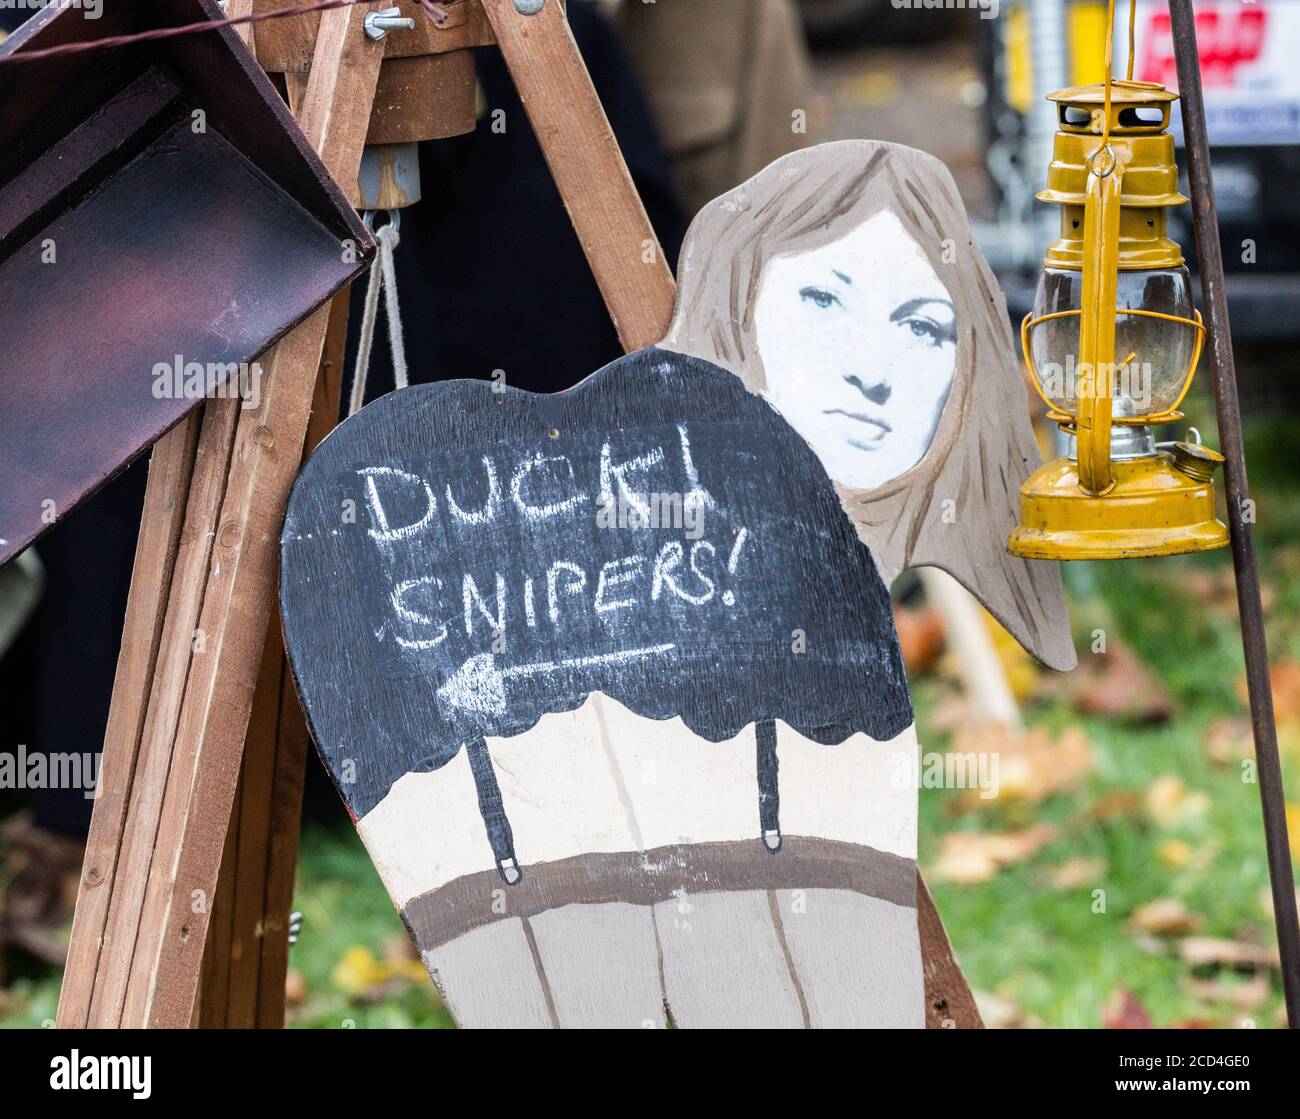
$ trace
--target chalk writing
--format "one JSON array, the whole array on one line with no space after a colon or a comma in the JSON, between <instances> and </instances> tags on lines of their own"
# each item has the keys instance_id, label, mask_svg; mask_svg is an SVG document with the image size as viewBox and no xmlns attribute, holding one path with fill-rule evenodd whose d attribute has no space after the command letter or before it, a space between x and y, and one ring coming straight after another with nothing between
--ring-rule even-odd
<instances>
[{"instance_id":1,"label":"chalk writing","mask_svg":"<svg viewBox=\"0 0 1300 1119\"><path fill-rule=\"evenodd\" d=\"M479 795L494 804L482 739L520 734L547 713L574 710L595 689L652 719L679 716L705 740L731 739L748 725L781 719L816 741L833 744L858 731L890 739L912 721L886 590L815 455L774 410L731 375L703 361L653 349L623 359L564 394L545 398L472 381L416 386L374 402L338 429L310 459L294 491L283 535L282 600L289 653L317 742L328 758L361 755L354 781L342 790L358 816L369 810L402 773L441 767L467 743L483 777ZM502 868L514 858L503 822L488 829ZM350 500L359 512L352 524L338 518ZM797 654L789 638L796 630L807 635Z\"/></svg>"}]
</instances>

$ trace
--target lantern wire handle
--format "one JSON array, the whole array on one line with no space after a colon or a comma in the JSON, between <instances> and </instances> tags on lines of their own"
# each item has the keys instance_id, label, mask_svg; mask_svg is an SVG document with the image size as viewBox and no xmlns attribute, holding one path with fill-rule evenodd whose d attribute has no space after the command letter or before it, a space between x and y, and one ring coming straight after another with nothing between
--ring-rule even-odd
<instances>
[{"instance_id":1,"label":"lantern wire handle","mask_svg":"<svg viewBox=\"0 0 1300 1119\"><path fill-rule=\"evenodd\" d=\"M1101 141L1097 151L1108 149L1111 125L1112 89L1114 84L1113 71L1113 53L1115 10L1115 0L1108 0L1106 30L1104 96L1104 115L1102 124ZM1128 51L1125 82L1132 82L1135 58L1135 36L1136 0L1129 0L1128 35Z\"/></svg>"},{"instance_id":2,"label":"lantern wire handle","mask_svg":"<svg viewBox=\"0 0 1300 1119\"><path fill-rule=\"evenodd\" d=\"M1132 82L1133 78L1135 51L1135 30L1136 0L1130 0L1129 7L1128 34L1128 56L1126 72L1126 81Z\"/></svg>"}]
</instances>

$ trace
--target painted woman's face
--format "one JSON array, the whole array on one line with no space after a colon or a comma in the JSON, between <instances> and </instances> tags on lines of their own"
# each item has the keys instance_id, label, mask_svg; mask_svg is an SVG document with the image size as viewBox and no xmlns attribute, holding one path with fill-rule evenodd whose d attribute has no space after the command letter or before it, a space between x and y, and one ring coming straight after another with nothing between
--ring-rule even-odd
<instances>
[{"instance_id":1,"label":"painted woman's face","mask_svg":"<svg viewBox=\"0 0 1300 1119\"><path fill-rule=\"evenodd\" d=\"M811 251L775 257L764 268L755 310L757 344L766 378L768 399L818 454L831 478L851 489L870 489L888 482L918 463L929 447L953 379L957 326L952 300L919 247L892 212L882 211L837 241Z\"/></svg>"}]
</instances>

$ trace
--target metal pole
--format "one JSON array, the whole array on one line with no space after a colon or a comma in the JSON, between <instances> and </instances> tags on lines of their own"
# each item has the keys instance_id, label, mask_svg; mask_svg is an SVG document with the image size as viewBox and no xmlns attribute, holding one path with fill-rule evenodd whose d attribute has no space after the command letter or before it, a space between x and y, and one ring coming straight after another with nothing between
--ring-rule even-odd
<instances>
[{"instance_id":1,"label":"metal pole","mask_svg":"<svg viewBox=\"0 0 1300 1119\"><path fill-rule=\"evenodd\" d=\"M1169 0L1204 314L1209 335L1212 384L1225 469L1226 496L1268 862L1288 1019L1291 1029L1300 1026L1300 931L1287 830L1259 582L1253 543L1253 506L1250 502L1237 389L1212 178L1193 11L1190 0Z\"/></svg>"}]
</instances>

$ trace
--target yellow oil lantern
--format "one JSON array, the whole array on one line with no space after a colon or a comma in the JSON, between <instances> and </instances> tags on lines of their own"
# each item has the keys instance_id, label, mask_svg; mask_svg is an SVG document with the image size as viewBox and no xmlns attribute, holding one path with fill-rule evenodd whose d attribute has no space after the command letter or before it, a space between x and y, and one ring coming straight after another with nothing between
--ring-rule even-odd
<instances>
[{"instance_id":1,"label":"yellow oil lantern","mask_svg":"<svg viewBox=\"0 0 1300 1119\"><path fill-rule=\"evenodd\" d=\"M1099 559L1172 554L1212 549L1228 544L1227 528L1216 519L1212 476L1223 457L1196 441L1157 445L1152 428L1184 418L1177 409L1191 386L1205 331L1192 303L1190 278L1179 246L1166 235L1166 209L1188 201L1177 190L1177 170L1168 116L1176 95L1154 83L1110 81L1051 93L1060 113L1047 187L1037 198L1061 206L1061 237L1047 249L1032 308L1020 331L1033 383L1055 422L1069 435L1069 454L1043 466L1020 487L1021 519L1008 544L1013 555L1047 559Z\"/></svg>"}]
</instances>

